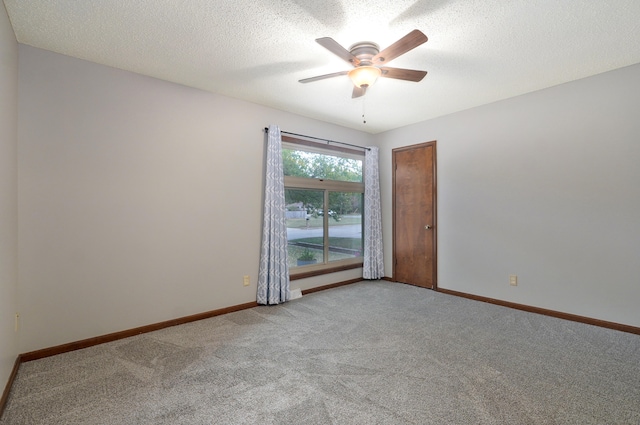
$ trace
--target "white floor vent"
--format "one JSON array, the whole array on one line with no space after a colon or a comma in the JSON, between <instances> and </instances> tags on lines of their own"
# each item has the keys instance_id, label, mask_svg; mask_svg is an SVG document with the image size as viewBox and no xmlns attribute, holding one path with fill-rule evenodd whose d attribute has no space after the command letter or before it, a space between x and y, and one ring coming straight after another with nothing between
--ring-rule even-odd
<instances>
[{"instance_id":1,"label":"white floor vent","mask_svg":"<svg viewBox=\"0 0 640 425\"><path fill-rule=\"evenodd\" d=\"M290 300L292 300L297 299L302 297L302 293L300 288L295 288L297 289L291 289L289 294L290 296Z\"/></svg>"}]
</instances>

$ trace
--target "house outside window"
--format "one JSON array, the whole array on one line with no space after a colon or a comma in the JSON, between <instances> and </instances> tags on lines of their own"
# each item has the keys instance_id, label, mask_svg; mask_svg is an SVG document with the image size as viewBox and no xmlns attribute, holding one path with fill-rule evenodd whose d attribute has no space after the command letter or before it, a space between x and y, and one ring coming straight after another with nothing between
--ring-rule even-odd
<instances>
[{"instance_id":1,"label":"house outside window","mask_svg":"<svg viewBox=\"0 0 640 425\"><path fill-rule=\"evenodd\" d=\"M283 160L287 225L288 255L291 274L326 271L356 267L362 265L364 188L363 169L364 153L356 150L330 146L329 147L288 137L283 137Z\"/></svg>"}]
</instances>

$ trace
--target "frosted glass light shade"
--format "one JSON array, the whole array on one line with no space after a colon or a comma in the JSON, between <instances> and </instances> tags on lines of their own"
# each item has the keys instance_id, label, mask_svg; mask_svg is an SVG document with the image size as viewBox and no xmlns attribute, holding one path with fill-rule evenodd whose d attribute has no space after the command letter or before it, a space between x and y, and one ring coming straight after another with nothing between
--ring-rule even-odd
<instances>
[{"instance_id":1,"label":"frosted glass light shade","mask_svg":"<svg viewBox=\"0 0 640 425\"><path fill-rule=\"evenodd\" d=\"M372 85L381 74L381 70L379 68L372 66L361 66L349 71L348 75L356 87L368 87Z\"/></svg>"}]
</instances>

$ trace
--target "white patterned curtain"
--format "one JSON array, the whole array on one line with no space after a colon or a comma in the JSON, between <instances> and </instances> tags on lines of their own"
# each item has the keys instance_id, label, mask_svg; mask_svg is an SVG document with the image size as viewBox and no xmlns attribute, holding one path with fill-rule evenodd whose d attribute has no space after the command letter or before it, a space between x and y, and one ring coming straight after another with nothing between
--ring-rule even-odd
<instances>
[{"instance_id":1,"label":"white patterned curtain","mask_svg":"<svg viewBox=\"0 0 640 425\"><path fill-rule=\"evenodd\" d=\"M257 304L270 305L279 304L289 300L289 274L287 252L287 237L284 180L281 145L281 136L279 127L272 125L268 129L267 152L265 176L264 213L262 242L257 291Z\"/></svg>"},{"instance_id":2,"label":"white patterned curtain","mask_svg":"<svg viewBox=\"0 0 640 425\"><path fill-rule=\"evenodd\" d=\"M377 147L370 147L365 153L365 188L364 211L364 246L363 279L379 279L384 277L384 265L382 235L382 223L380 193L379 176L379 152Z\"/></svg>"}]
</instances>

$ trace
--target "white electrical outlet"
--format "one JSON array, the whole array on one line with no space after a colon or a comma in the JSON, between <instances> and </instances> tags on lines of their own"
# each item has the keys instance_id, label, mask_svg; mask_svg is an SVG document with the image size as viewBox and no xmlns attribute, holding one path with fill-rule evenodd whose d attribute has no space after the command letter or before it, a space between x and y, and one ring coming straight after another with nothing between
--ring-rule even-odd
<instances>
[{"instance_id":1,"label":"white electrical outlet","mask_svg":"<svg viewBox=\"0 0 640 425\"><path fill-rule=\"evenodd\" d=\"M243 279L243 285L245 286L249 286L250 284L250 277L249 275L245 275Z\"/></svg>"},{"instance_id":2,"label":"white electrical outlet","mask_svg":"<svg viewBox=\"0 0 640 425\"><path fill-rule=\"evenodd\" d=\"M509 275L509 284L512 286L517 286L518 282L517 281L517 275Z\"/></svg>"}]
</instances>

